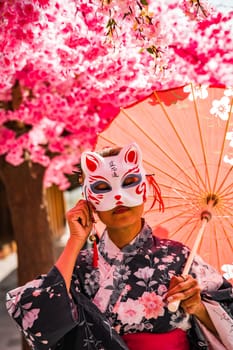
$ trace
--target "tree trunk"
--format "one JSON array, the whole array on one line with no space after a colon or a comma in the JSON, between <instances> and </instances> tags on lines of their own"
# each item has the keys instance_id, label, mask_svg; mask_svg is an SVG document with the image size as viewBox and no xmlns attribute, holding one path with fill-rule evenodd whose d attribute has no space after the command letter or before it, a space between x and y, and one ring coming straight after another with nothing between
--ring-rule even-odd
<instances>
[{"instance_id":1,"label":"tree trunk","mask_svg":"<svg viewBox=\"0 0 233 350\"><path fill-rule=\"evenodd\" d=\"M14 241L14 233L12 225L10 212L9 207L7 201L7 196L6 192L5 187L0 178L0 231L0 259L3 258L13 251Z\"/></svg>"},{"instance_id":2,"label":"tree trunk","mask_svg":"<svg viewBox=\"0 0 233 350\"><path fill-rule=\"evenodd\" d=\"M54 263L54 246L52 233L50 227L43 187L43 178L45 169L38 164L30 164L25 162L19 166L15 167L9 164L1 156L0 161L0 176L5 187L11 216L15 239L17 244L18 254L18 285L24 284L39 275L48 271ZM30 349L24 343L23 349Z\"/></svg>"}]
</instances>

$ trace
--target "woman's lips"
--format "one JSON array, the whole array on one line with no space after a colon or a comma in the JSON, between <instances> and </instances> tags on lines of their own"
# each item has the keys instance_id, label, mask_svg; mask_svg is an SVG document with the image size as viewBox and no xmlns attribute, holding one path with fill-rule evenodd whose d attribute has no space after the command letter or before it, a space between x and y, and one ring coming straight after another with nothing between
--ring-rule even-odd
<instances>
[{"instance_id":1,"label":"woman's lips","mask_svg":"<svg viewBox=\"0 0 233 350\"><path fill-rule=\"evenodd\" d=\"M125 212L129 210L129 208L125 206L118 206L113 210L113 214L120 214Z\"/></svg>"}]
</instances>

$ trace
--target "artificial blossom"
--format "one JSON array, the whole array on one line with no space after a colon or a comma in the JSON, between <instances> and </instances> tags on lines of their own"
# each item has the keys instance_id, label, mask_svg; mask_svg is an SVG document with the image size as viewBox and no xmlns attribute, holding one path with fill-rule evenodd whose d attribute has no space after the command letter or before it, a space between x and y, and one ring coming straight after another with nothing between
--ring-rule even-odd
<instances>
[{"instance_id":1,"label":"artificial blossom","mask_svg":"<svg viewBox=\"0 0 233 350\"><path fill-rule=\"evenodd\" d=\"M192 81L201 84L217 84L228 85L232 84L233 42L231 23L232 13L226 14L219 13L206 2L185 0L180 2L143 0L137 1L107 0L11 0L0 3L0 156L4 155L7 162L17 166L26 161L38 163L46 168L44 183L47 187L55 183L63 190L69 187L69 182L65 174L70 174L79 160L82 150L94 147L98 135L118 113L121 106L127 106L147 96L155 89L160 90L171 88Z\"/></svg>"}]
</instances>

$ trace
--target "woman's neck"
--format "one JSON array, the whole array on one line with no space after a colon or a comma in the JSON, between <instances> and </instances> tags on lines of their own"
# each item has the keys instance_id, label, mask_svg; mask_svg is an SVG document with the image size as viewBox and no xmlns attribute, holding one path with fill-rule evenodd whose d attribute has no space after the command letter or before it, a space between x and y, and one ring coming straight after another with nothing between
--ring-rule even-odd
<instances>
[{"instance_id":1,"label":"woman's neck","mask_svg":"<svg viewBox=\"0 0 233 350\"><path fill-rule=\"evenodd\" d=\"M138 222L128 226L120 228L117 228L107 227L108 234L113 243L119 248L121 249L122 248L128 244L139 234L141 230L143 225L143 221L140 219Z\"/></svg>"}]
</instances>

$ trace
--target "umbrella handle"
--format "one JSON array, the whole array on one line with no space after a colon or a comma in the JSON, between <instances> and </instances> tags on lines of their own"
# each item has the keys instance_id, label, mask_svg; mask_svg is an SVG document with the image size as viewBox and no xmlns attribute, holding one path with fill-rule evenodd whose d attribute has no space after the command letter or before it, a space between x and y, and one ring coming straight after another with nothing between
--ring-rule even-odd
<instances>
[{"instance_id":1,"label":"umbrella handle","mask_svg":"<svg viewBox=\"0 0 233 350\"><path fill-rule=\"evenodd\" d=\"M192 249L190 253L184 268L182 275L185 276L188 274L193 261L194 257L195 256L197 251L205 229L205 227L211 216L210 217L210 213L206 211L207 212L203 212L205 215L202 216L202 224L201 228L200 228L195 241ZM171 312L176 312L179 307L181 300L176 300L176 301L168 303L168 310Z\"/></svg>"}]
</instances>

